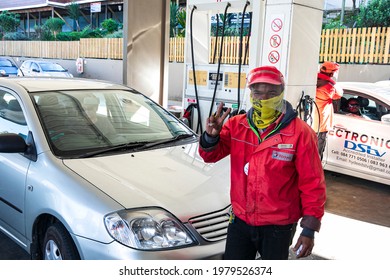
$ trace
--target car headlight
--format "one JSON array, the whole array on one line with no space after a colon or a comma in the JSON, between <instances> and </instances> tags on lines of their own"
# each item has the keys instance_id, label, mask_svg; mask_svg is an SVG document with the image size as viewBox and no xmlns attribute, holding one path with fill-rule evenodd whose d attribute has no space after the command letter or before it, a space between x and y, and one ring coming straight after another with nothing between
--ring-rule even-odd
<instances>
[{"instance_id":1,"label":"car headlight","mask_svg":"<svg viewBox=\"0 0 390 280\"><path fill-rule=\"evenodd\" d=\"M163 250L192 245L196 243L189 233L179 220L178 220L172 215L162 209L154 208L148 208L146 209L124 210L109 214L104 219L106 228L112 237L119 242L125 245L136 249L147 250Z\"/></svg>"}]
</instances>

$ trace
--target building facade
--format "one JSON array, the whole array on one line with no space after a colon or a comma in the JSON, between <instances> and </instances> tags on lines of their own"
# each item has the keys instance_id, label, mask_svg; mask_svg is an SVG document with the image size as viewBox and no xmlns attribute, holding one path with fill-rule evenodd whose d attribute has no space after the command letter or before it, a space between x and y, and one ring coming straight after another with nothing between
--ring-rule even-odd
<instances>
[{"instance_id":1,"label":"building facade","mask_svg":"<svg viewBox=\"0 0 390 280\"><path fill-rule=\"evenodd\" d=\"M68 8L70 4L75 3L79 5L81 15L78 21L80 28L84 28L86 26L90 26L92 29L100 26L101 22L108 18L112 18L118 22L123 24L123 1L105 0L100 1L92 0L49 0L14 0L12 1L0 1L0 11L7 11L18 14L20 15L21 23L18 31L28 34L35 31L35 26L40 26L48 19L52 17L57 17L62 19L65 23L62 31L72 31L76 28L73 20L69 18L69 12Z\"/></svg>"}]
</instances>

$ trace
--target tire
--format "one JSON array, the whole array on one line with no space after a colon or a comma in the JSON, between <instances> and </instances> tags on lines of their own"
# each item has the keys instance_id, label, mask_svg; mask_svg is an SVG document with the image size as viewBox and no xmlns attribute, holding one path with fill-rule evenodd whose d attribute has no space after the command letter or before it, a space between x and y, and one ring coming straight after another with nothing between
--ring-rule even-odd
<instances>
[{"instance_id":1,"label":"tire","mask_svg":"<svg viewBox=\"0 0 390 280\"><path fill-rule=\"evenodd\" d=\"M72 239L70 235L63 225L59 223L55 223L47 228L44 239L42 246L42 258L45 260L79 260L80 257Z\"/></svg>"}]
</instances>

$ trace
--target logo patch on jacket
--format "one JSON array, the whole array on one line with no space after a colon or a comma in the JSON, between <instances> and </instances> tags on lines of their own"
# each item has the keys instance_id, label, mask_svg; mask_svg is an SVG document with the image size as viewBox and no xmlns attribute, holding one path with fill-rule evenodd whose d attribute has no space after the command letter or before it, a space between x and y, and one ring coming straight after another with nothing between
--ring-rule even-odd
<instances>
[{"instance_id":1,"label":"logo patch on jacket","mask_svg":"<svg viewBox=\"0 0 390 280\"><path fill-rule=\"evenodd\" d=\"M272 158L275 159L283 161L292 161L293 157L293 154L291 154L279 151L273 151L272 154Z\"/></svg>"}]
</instances>

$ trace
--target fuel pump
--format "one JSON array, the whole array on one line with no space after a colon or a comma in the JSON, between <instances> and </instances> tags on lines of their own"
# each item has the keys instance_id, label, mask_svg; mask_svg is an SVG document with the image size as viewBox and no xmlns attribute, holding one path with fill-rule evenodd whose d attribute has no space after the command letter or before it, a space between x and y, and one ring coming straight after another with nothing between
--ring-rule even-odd
<instances>
[{"instance_id":1,"label":"fuel pump","mask_svg":"<svg viewBox=\"0 0 390 280\"><path fill-rule=\"evenodd\" d=\"M243 53L247 50L247 46L243 46L242 40L240 40L239 51L239 65L230 65L221 63L224 44L224 32L228 13L239 13L242 15L241 20L244 20L244 14L250 11L250 2L241 0L225 1L187 0L187 14L191 16L187 18L187 27L185 57L185 74L183 104L186 109L183 116L186 118L190 125L196 132L201 133L206 119L216 110L216 106L223 101L227 109L229 107L238 112L239 105L243 100L248 65L243 65L242 60ZM219 36L221 42L219 48L218 56L214 56L211 62L209 62L209 57L212 52L210 49L210 43L211 17L217 15L217 25L219 21L219 14L222 14L222 32ZM240 32L241 30L240 39L242 36L243 24L241 24ZM214 51L214 55L218 52Z\"/></svg>"},{"instance_id":2,"label":"fuel pump","mask_svg":"<svg viewBox=\"0 0 390 280\"><path fill-rule=\"evenodd\" d=\"M187 18L187 30L186 39L183 102L183 108L191 108L191 127L198 133L202 133L203 129L202 125L220 102L224 102L226 108L230 107L237 112L248 110L251 106L249 99L249 91L246 86L246 75L250 69L260 66L272 65L278 68L284 75L286 84L284 97L297 109L299 104L304 104L302 117L310 121L310 102L315 96L323 7L323 0L316 1L304 0L254 0L250 1L236 0L187 0L187 13L192 16ZM233 13L244 13L249 12L251 16L251 31L249 45L249 64L229 65L220 63L220 58L216 64L209 63L210 47L210 21L211 15ZM247 49L240 49L240 59L243 50L246 54ZM221 39L223 43L223 33Z\"/></svg>"}]
</instances>

